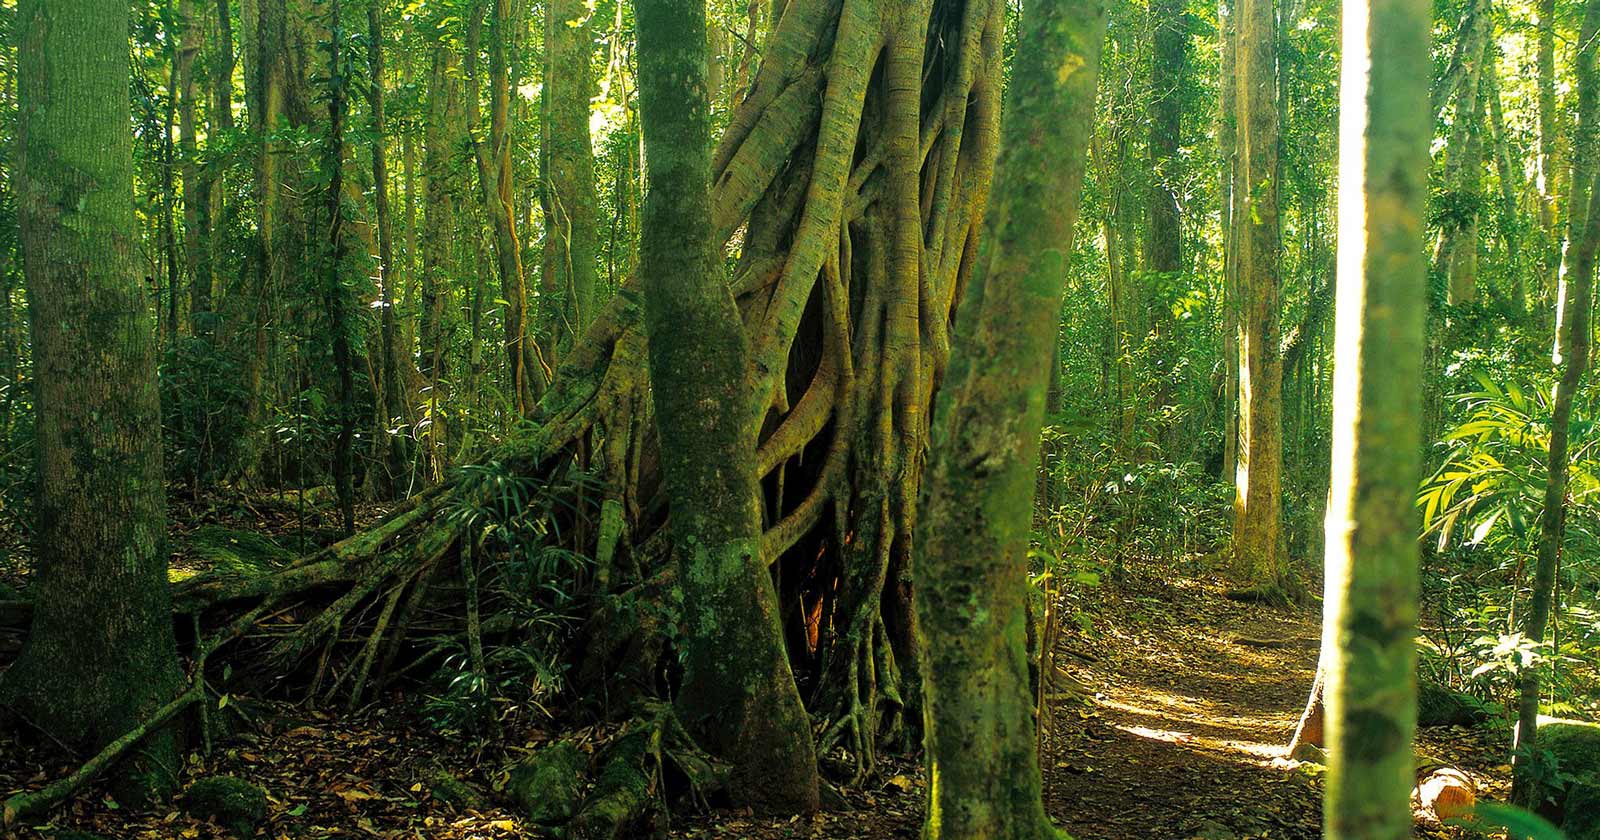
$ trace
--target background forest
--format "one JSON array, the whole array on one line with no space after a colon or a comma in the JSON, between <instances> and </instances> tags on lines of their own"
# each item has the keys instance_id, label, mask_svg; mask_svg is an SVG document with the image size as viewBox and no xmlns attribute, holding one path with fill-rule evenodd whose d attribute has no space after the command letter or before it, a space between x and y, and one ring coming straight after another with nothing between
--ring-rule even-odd
<instances>
[{"instance_id":1,"label":"background forest","mask_svg":"<svg viewBox=\"0 0 1600 840\"><path fill-rule=\"evenodd\" d=\"M912 836L930 785L920 766L961 754L925 730L928 698L968 697L979 657L926 643L973 591L1000 593L985 605L1024 612L1028 760L1042 765L1045 810L1079 837L1313 837L1321 830L1323 687L1334 648L1317 642L1337 459L1342 13L1333 0L709 0L702 31L655 0L135 0L128 8L133 227L120 258L141 281L123 312L152 335L160 418L156 472L101 473L53 496L48 473L72 459L35 404L50 399L135 404L88 368L137 369L141 347L121 318L39 298L25 275L18 73L32 42L15 0L0 2L0 670L53 688L48 703L0 685L0 702L25 723L0 739L0 791L41 831L92 829L112 836L508 836L564 825L576 836ZM1421 236L1427 260L1417 435L1422 481L1406 491L1421 548L1417 671L1429 731L1417 758L1417 832L1462 836L1519 830L1519 811L1457 826L1439 796L1512 798L1557 822L1572 838L1600 837L1600 393L1587 375L1600 194L1600 0L1433 0L1425 93L1399 107L1432 125ZM1018 160L1041 162L1055 210L1037 217L1068 244L1030 505L964 483L936 441L996 393L1032 394L1021 365L1005 365L1008 311L1028 338L1022 304L997 303L980 238L1027 242ZM1002 101L1027 88L1030 32L1044 51L1058 16L1078 75L1061 69L1053 118L1019 122L1067 144L1082 157L1015 154L1002 135ZM33 795L136 725L205 709L161 758L159 737L141 745L139 770L53 813ZM96 577L90 564L41 575L51 553L97 546L82 515L129 510L171 582ZM119 663L35 676L50 593L81 591L50 664L102 624L166 627L188 666L109 633L82 661ZM1025 581L988 567L961 540L987 526L980 501L1028 510ZM674 528L758 560L708 580L668 561L696 544ZM49 322L94 324L100 355L45 359ZM1187 771L1181 751L1201 751L1205 781L1176 786L1130 817L1121 794ZM189 762L185 809L145 806L136 788ZM81 143L110 143L121 113L84 108ZM781 833L789 813L869 813ZM1039 801L1040 768L1017 772L1017 801ZM1392 342L1396 376L1404 376L1405 338ZM673 266L675 281L652 279L647 266Z\"/></svg>"}]
</instances>

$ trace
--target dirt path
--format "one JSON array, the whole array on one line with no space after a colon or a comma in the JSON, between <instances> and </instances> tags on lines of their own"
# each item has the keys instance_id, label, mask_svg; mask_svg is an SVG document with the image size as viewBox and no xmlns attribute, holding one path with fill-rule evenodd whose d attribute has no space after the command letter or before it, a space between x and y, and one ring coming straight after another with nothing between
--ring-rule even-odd
<instances>
[{"instance_id":1,"label":"dirt path","mask_svg":"<svg viewBox=\"0 0 1600 840\"><path fill-rule=\"evenodd\" d=\"M1095 695L1086 703L1063 703L1056 711L1060 735L1046 748L1046 808L1077 840L1121 840L1125 838L1314 838L1319 836L1318 785L1305 773L1287 772L1282 762L1286 744L1312 680L1317 658L1318 615L1308 612L1283 612L1224 600L1215 586L1187 581L1119 595L1116 606L1095 617L1094 638L1063 639L1057 656L1063 670Z\"/></svg>"}]
</instances>

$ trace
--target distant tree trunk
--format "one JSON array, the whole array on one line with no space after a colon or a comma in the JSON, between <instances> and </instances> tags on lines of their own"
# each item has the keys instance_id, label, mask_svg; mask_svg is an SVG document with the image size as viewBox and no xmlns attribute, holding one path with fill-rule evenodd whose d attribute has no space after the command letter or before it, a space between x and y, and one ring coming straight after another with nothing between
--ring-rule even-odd
<instances>
[{"instance_id":1,"label":"distant tree trunk","mask_svg":"<svg viewBox=\"0 0 1600 840\"><path fill-rule=\"evenodd\" d=\"M534 383L531 379L534 355L526 339L526 296L519 242L515 226L515 203L510 163L509 92L507 53L508 30L513 26L509 0L476 0L468 22L466 66L468 89L465 99L467 124L474 133L479 127L479 93L478 52L485 2L493 2L489 50L491 119L487 142L473 141L481 199L491 224L502 298L505 302L503 347L507 364L507 381L517 413L526 414L533 408Z\"/></svg>"},{"instance_id":2,"label":"distant tree trunk","mask_svg":"<svg viewBox=\"0 0 1600 840\"><path fill-rule=\"evenodd\" d=\"M323 294L337 384L337 405L335 410L337 429L332 458L333 476L345 533L350 535L354 530L353 443L356 418L351 343L350 305L343 278L345 257L343 198L345 91L344 66L341 62L341 42L344 36L340 0L330 0L328 52L328 134L325 142L324 175L328 182L326 197L327 227Z\"/></svg>"},{"instance_id":3,"label":"distant tree trunk","mask_svg":"<svg viewBox=\"0 0 1600 840\"><path fill-rule=\"evenodd\" d=\"M1554 34L1555 0L1537 0L1537 122L1538 136L1536 182L1539 201L1539 221L1544 237L1545 249L1543 281L1540 295L1543 300L1552 300L1556 290L1562 250L1560 229L1557 224L1558 167L1556 163L1556 148L1558 137L1555 85L1555 42Z\"/></svg>"},{"instance_id":4,"label":"distant tree trunk","mask_svg":"<svg viewBox=\"0 0 1600 840\"><path fill-rule=\"evenodd\" d=\"M1084 172L1106 23L1105 0L1038 0L1025 7L1006 107L994 197L973 279L961 308L947 381L936 403L928 471L921 498L917 608L926 685L926 749L931 783L924 833L926 840L1059 838L1044 812L1025 636L1030 514L1049 376ZM921 66L921 40L903 70L915 74ZM909 155L917 154L914 132L906 140ZM895 84L895 61L890 57L888 83Z\"/></svg>"},{"instance_id":5,"label":"distant tree trunk","mask_svg":"<svg viewBox=\"0 0 1600 840\"><path fill-rule=\"evenodd\" d=\"M1493 27L1492 17L1487 0L1478 0L1472 11L1462 46L1463 67L1455 79L1456 89L1444 93L1454 99L1454 115L1445 155L1445 208L1433 257L1435 266L1449 275L1450 302L1463 305L1476 300L1477 224L1482 165L1481 131L1482 117L1481 78Z\"/></svg>"},{"instance_id":6,"label":"distant tree trunk","mask_svg":"<svg viewBox=\"0 0 1600 840\"><path fill-rule=\"evenodd\" d=\"M174 644L166 565L164 492L153 322L138 274L129 95L129 4L115 0L22 0L17 7L19 155L16 173L20 238L31 316L38 472L33 625L20 656L0 678L0 708L8 709L72 748L90 754L124 734L177 696L183 681ZM180 762L176 732L169 727L145 739L115 778L119 799L132 804L173 791Z\"/></svg>"},{"instance_id":7,"label":"distant tree trunk","mask_svg":"<svg viewBox=\"0 0 1600 840\"><path fill-rule=\"evenodd\" d=\"M199 335L210 308L212 273L210 262L210 179L202 173L198 154L195 64L203 43L205 30L196 0L180 0L178 14L182 27L177 56L180 149L182 161L182 193L184 208L184 238L185 260L190 286L190 312L191 334Z\"/></svg>"},{"instance_id":8,"label":"distant tree trunk","mask_svg":"<svg viewBox=\"0 0 1600 840\"><path fill-rule=\"evenodd\" d=\"M1499 190L1499 210L1497 220L1502 250L1512 282L1512 298L1519 312L1527 312L1527 285L1521 248L1523 240L1518 212L1517 190L1524 177L1521 160L1514 157L1511 139L1505 117L1497 69L1492 55L1485 58L1484 95L1488 101L1489 123ZM1496 48L1491 44L1491 52Z\"/></svg>"},{"instance_id":9,"label":"distant tree trunk","mask_svg":"<svg viewBox=\"0 0 1600 840\"><path fill-rule=\"evenodd\" d=\"M809 813L819 808L817 772L809 724L784 651L775 591L761 548L761 490L756 457L759 405L746 377L751 346L724 275L712 225L710 190L710 118L706 84L707 58L705 0L642 0L637 4L642 122L649 169L640 248L650 369L674 544L684 601L683 681L676 704L691 732L734 764L733 798L772 813Z\"/></svg>"},{"instance_id":10,"label":"distant tree trunk","mask_svg":"<svg viewBox=\"0 0 1600 840\"><path fill-rule=\"evenodd\" d=\"M1344 10L1341 95L1340 195L1365 197L1365 201L1340 201L1332 438L1333 471L1327 517L1324 648L1333 655L1324 673L1330 777L1324 809L1325 836L1334 840L1401 840L1412 836L1411 790L1416 779L1412 745L1416 721L1416 648L1419 558L1416 489L1422 477L1422 384L1427 277L1424 231L1432 118L1416 104L1425 99L1430 71L1431 5L1425 0L1347 0Z\"/></svg>"},{"instance_id":11,"label":"distant tree trunk","mask_svg":"<svg viewBox=\"0 0 1600 840\"><path fill-rule=\"evenodd\" d=\"M1177 194L1180 185L1179 150L1182 139L1183 100L1181 90L1187 67L1186 57L1188 36L1184 0L1154 0L1149 16L1153 47L1151 57L1148 150L1151 181L1148 194L1148 225L1146 265L1150 272L1171 275L1182 270L1181 220Z\"/></svg>"},{"instance_id":12,"label":"distant tree trunk","mask_svg":"<svg viewBox=\"0 0 1600 840\"><path fill-rule=\"evenodd\" d=\"M164 324L167 346L175 344L179 338L178 303L185 261L180 258L176 227L178 185L175 178L179 167L178 150L173 138L182 96L178 93L184 64L180 42L183 26L176 20L178 16L168 0L162 14L169 67L165 113L159 145L161 158L160 193L161 210L160 225L161 247L161 265L165 275L165 297L158 296L158 319ZM158 329L158 346L163 331ZM192 57L188 64L192 69Z\"/></svg>"},{"instance_id":13,"label":"distant tree trunk","mask_svg":"<svg viewBox=\"0 0 1600 840\"><path fill-rule=\"evenodd\" d=\"M435 476L441 474L448 459L448 428L439 409L445 403L449 364L446 323L451 307L450 277L454 263L452 246L457 218L456 191L452 184L462 162L457 151L465 130L460 79L454 50L443 40L432 42L432 62L428 90L428 115L423 149L424 215L420 245L422 269L418 342L421 373L426 385L428 423L424 431L430 467Z\"/></svg>"},{"instance_id":14,"label":"distant tree trunk","mask_svg":"<svg viewBox=\"0 0 1600 840\"><path fill-rule=\"evenodd\" d=\"M1224 423L1223 456L1219 479L1229 482L1235 481L1239 458L1240 425L1239 290L1238 229L1237 212L1241 199L1239 187L1239 156L1236 98L1236 16L1232 0L1222 0L1219 7L1221 50L1219 91L1221 102L1218 132L1218 146L1222 159L1220 215L1223 245L1223 270L1224 276L1222 362L1224 374L1223 403Z\"/></svg>"},{"instance_id":15,"label":"distant tree trunk","mask_svg":"<svg viewBox=\"0 0 1600 840\"><path fill-rule=\"evenodd\" d=\"M1241 423L1243 435L1233 545L1236 576L1247 585L1259 587L1269 593L1284 585L1279 546L1282 445L1282 374L1279 315L1281 236L1278 208L1279 110L1277 100L1277 38L1273 0L1240 0L1236 28L1237 89L1235 103L1240 122L1241 201L1237 225L1242 332L1241 365Z\"/></svg>"},{"instance_id":16,"label":"distant tree trunk","mask_svg":"<svg viewBox=\"0 0 1600 840\"><path fill-rule=\"evenodd\" d=\"M211 160L201 171L205 196L207 225L201 273L192 284L191 312L196 334L211 336L216 328L218 273L227 245L227 224L230 220L225 198L223 171L219 162ZM236 64L233 40L233 24L228 0L217 0L215 7L216 26L213 51L208 69L210 92L208 115L208 150L215 145L220 136L234 129L233 106L233 83Z\"/></svg>"},{"instance_id":17,"label":"distant tree trunk","mask_svg":"<svg viewBox=\"0 0 1600 840\"><path fill-rule=\"evenodd\" d=\"M1565 534L1572 404L1589 364L1594 280L1597 250L1600 246L1600 184L1596 156L1600 154L1600 76L1596 70L1596 37L1600 35L1600 0L1587 0L1575 65L1578 94L1578 112L1572 147L1573 159L1566 261L1563 271L1564 292L1560 297L1564 308L1558 320L1558 351L1553 361L1562 367L1552 401L1546 481L1530 604L1522 616L1521 632L1528 641L1543 643L1556 588L1556 574ZM1536 748L1541 678L1541 667L1524 667L1519 676L1518 722L1512 800L1527 807L1536 806L1530 757Z\"/></svg>"},{"instance_id":18,"label":"distant tree trunk","mask_svg":"<svg viewBox=\"0 0 1600 840\"><path fill-rule=\"evenodd\" d=\"M597 315L597 227L598 201L595 190L594 159L589 130L589 105L592 94L591 45L591 13L584 0L552 0L546 3L545 34L544 118L541 133L541 160L544 171L542 197L545 224L541 292L547 341L546 356L557 360Z\"/></svg>"},{"instance_id":19,"label":"distant tree trunk","mask_svg":"<svg viewBox=\"0 0 1600 840\"><path fill-rule=\"evenodd\" d=\"M384 91L382 2L372 0L368 6L368 101L371 112L372 146L371 152L378 248L378 261L381 310L381 367L382 371L380 416L384 421L378 429L382 460L380 490L386 496L393 496L410 460L408 435L390 433L388 429L403 429L410 425L407 418L410 395L406 387L411 378L401 371L402 360L409 366L410 354L401 352L395 287L401 275L393 258L392 230L386 148L387 144Z\"/></svg>"},{"instance_id":20,"label":"distant tree trunk","mask_svg":"<svg viewBox=\"0 0 1600 840\"><path fill-rule=\"evenodd\" d=\"M246 85L251 121L258 145L256 180L257 243L238 290L229 295L234 344L243 361L246 389L253 416L260 421L267 407L269 370L275 353L276 337L273 330L274 302L285 287L292 271L306 269L308 229L305 222L308 188L300 160L281 129L309 130L314 124L307 74L315 67L315 41L304 4L310 0L241 0L247 16L253 13L246 50Z\"/></svg>"}]
</instances>

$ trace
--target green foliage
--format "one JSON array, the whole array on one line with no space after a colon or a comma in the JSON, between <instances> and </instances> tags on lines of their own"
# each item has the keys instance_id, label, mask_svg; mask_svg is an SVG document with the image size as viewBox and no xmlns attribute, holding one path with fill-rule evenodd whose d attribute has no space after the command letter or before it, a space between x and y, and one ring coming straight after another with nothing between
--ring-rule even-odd
<instances>
[{"instance_id":1,"label":"green foliage","mask_svg":"<svg viewBox=\"0 0 1600 840\"><path fill-rule=\"evenodd\" d=\"M471 537L476 583L484 600L484 612L495 616L496 626L484 633L481 669L475 661L470 639L455 637L439 640L445 658L423 707L434 727L450 731L481 732L493 722L497 705L503 702L548 717L554 715L552 704L566 691L568 663L564 655L577 629L583 586L592 563L590 558L561 547L564 528L590 525L584 500L597 498L600 488L595 478L570 461L547 474L528 475L493 460L460 469L460 502L446 513Z\"/></svg>"},{"instance_id":2,"label":"green foliage","mask_svg":"<svg viewBox=\"0 0 1600 840\"><path fill-rule=\"evenodd\" d=\"M243 386L242 372L230 355L218 349L212 340L190 336L170 345L159 371L167 470L170 478L182 480L194 487L211 485L234 478L249 465L251 427L249 422L248 396Z\"/></svg>"},{"instance_id":3,"label":"green foliage","mask_svg":"<svg viewBox=\"0 0 1600 840\"><path fill-rule=\"evenodd\" d=\"M1596 655L1600 653L1600 637L1593 625L1593 597L1600 585L1594 524L1600 514L1600 459L1597 455L1593 395L1584 393L1576 400L1571 428L1567 526L1559 587L1576 599L1557 620L1569 630L1540 645L1518 634L1513 611L1534 558L1544 502L1550 429L1549 381L1540 379L1525 387L1514 379L1498 380L1481 371L1473 373L1476 387L1454 397L1459 418L1438 443L1443 462L1419 489L1418 503L1440 575L1427 577L1425 593L1441 612L1439 626L1430 632L1423 653L1424 668L1434 668L1442 677L1490 694L1509 692L1518 672L1525 667L1546 667L1558 702L1592 703Z\"/></svg>"}]
</instances>

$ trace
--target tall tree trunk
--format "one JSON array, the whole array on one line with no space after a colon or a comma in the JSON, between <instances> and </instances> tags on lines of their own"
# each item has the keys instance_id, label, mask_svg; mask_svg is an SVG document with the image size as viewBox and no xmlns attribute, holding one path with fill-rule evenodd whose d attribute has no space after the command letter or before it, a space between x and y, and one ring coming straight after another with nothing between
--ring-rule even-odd
<instances>
[{"instance_id":1,"label":"tall tree trunk","mask_svg":"<svg viewBox=\"0 0 1600 840\"><path fill-rule=\"evenodd\" d=\"M1544 236L1545 250L1543 284L1540 293L1544 300L1553 299L1557 286L1562 250L1561 244L1562 234L1557 224L1558 168L1556 161L1556 148L1558 137L1555 85L1555 39L1554 34L1555 0L1537 0L1537 122L1538 136L1536 182L1539 200L1539 222Z\"/></svg>"},{"instance_id":2,"label":"tall tree trunk","mask_svg":"<svg viewBox=\"0 0 1600 840\"><path fill-rule=\"evenodd\" d=\"M925 726L930 785L924 836L928 840L1043 840L1060 836L1044 814L1025 636L1030 514L1049 367L1052 360L1082 183L1106 23L1105 0L1036 0L1025 8L1007 104L993 208L984 226L985 239L961 313L948 378L936 404L928 475L922 493L918 611L926 681Z\"/></svg>"},{"instance_id":3,"label":"tall tree trunk","mask_svg":"<svg viewBox=\"0 0 1600 840\"><path fill-rule=\"evenodd\" d=\"M1240 120L1241 207L1238 215L1240 308L1243 344L1241 351L1241 425L1243 429L1238 509L1234 530L1235 574L1246 584L1273 591L1284 584L1279 545L1282 450L1282 374L1279 315L1281 236L1278 208L1279 109L1277 102L1277 40L1273 0L1241 0L1236 23L1237 109Z\"/></svg>"},{"instance_id":4,"label":"tall tree trunk","mask_svg":"<svg viewBox=\"0 0 1600 840\"><path fill-rule=\"evenodd\" d=\"M201 273L192 283L191 312L196 334L211 336L215 331L218 287L217 274L227 247L227 225L231 221L225 199L226 192L221 162L211 161L201 171L206 207L204 217L207 227ZM208 71L210 90L208 117L208 149L214 146L221 137L234 129L233 106L233 86L236 63L233 39L233 27L229 0L217 0L215 6L215 29L214 46Z\"/></svg>"},{"instance_id":5,"label":"tall tree trunk","mask_svg":"<svg viewBox=\"0 0 1600 840\"><path fill-rule=\"evenodd\" d=\"M182 162L182 184L185 262L190 285L190 312L191 332L196 335L202 334L201 322L210 308L212 277L210 263L210 184L199 163L197 139L198 127L197 119L195 65L203 43L205 30L196 0L179 0L178 16L182 27L177 56L177 67L180 147Z\"/></svg>"},{"instance_id":6,"label":"tall tree trunk","mask_svg":"<svg viewBox=\"0 0 1600 840\"><path fill-rule=\"evenodd\" d=\"M544 117L541 130L542 195L545 224L541 292L547 358L558 359L597 314L597 200L594 179L594 159L589 130L589 104L592 93L591 44L591 12L583 0L552 0L546 3L545 36Z\"/></svg>"},{"instance_id":7,"label":"tall tree trunk","mask_svg":"<svg viewBox=\"0 0 1600 840\"><path fill-rule=\"evenodd\" d=\"M1415 104L1426 96L1430 65L1431 6L1426 0L1391 2L1347 0L1343 13L1339 229L1330 503L1327 516L1325 649L1334 655L1325 674L1330 775L1324 812L1325 836L1334 840L1400 840L1413 836L1410 797L1415 772L1412 743L1416 719L1416 641L1419 560L1415 495L1421 473L1421 390L1427 274L1423 233L1432 119Z\"/></svg>"},{"instance_id":8,"label":"tall tree trunk","mask_svg":"<svg viewBox=\"0 0 1600 840\"><path fill-rule=\"evenodd\" d=\"M409 435L388 430L409 428L407 409L411 401L407 386L411 378L403 373L401 364L410 365L410 353L402 353L395 289L401 275L394 261L390 205L384 89L382 0L371 0L368 7L368 101L371 112L372 147L371 151L378 247L378 269L381 309L381 345L382 375L380 416L384 419L379 431L382 444L381 491L389 497L397 492L399 482L410 461Z\"/></svg>"},{"instance_id":9,"label":"tall tree trunk","mask_svg":"<svg viewBox=\"0 0 1600 840\"><path fill-rule=\"evenodd\" d=\"M493 6L489 47L491 120L486 142L473 141L481 199L492 226L502 298L505 302L503 347L507 363L508 383L517 413L526 415L533 407L532 348L527 344L526 297L519 243L515 226L515 208L509 152L509 88L507 58L508 31L513 24L509 0L491 0ZM478 47L484 12L484 1L475 2L468 24L466 66L468 89L465 100L467 125L475 132L479 127L479 98Z\"/></svg>"},{"instance_id":10,"label":"tall tree trunk","mask_svg":"<svg viewBox=\"0 0 1600 840\"><path fill-rule=\"evenodd\" d=\"M1523 240L1518 212L1517 190L1525 181L1520 159L1515 158L1504 112L1497 68L1492 56L1487 56L1484 73L1484 95L1487 99L1493 154L1499 189L1499 209L1497 223L1507 271L1511 276L1513 301L1519 312L1527 312L1527 283L1521 247ZM1490 50L1496 49L1491 43Z\"/></svg>"},{"instance_id":11,"label":"tall tree trunk","mask_svg":"<svg viewBox=\"0 0 1600 840\"><path fill-rule=\"evenodd\" d=\"M1181 178L1177 170L1182 136L1183 99L1181 89L1185 72L1188 35L1184 0L1154 0L1149 13L1152 40L1148 140L1148 150L1151 182L1148 193L1148 225L1146 263L1148 271L1169 276L1181 271L1183 266L1180 211L1177 194Z\"/></svg>"},{"instance_id":12,"label":"tall tree trunk","mask_svg":"<svg viewBox=\"0 0 1600 840\"><path fill-rule=\"evenodd\" d=\"M1232 0L1222 0L1219 7L1221 50L1219 91L1221 100L1218 133L1218 147L1222 160L1220 190L1220 210L1223 247L1223 267L1224 277L1222 355L1224 378L1223 399L1224 431L1222 464L1219 477L1222 481L1235 482L1239 458L1240 425L1239 290L1238 229L1236 211L1240 203L1238 131L1236 101L1236 15Z\"/></svg>"},{"instance_id":13,"label":"tall tree trunk","mask_svg":"<svg viewBox=\"0 0 1600 840\"><path fill-rule=\"evenodd\" d=\"M333 476L345 534L354 533L353 440L356 419L351 342L350 303L343 276L346 249L343 211L344 171L345 67L341 62L341 42L344 36L340 0L331 0L329 11L328 66L328 133L325 143L323 168L328 185L326 194L327 236L324 267L323 294L337 384L335 416L337 430L332 457Z\"/></svg>"},{"instance_id":14,"label":"tall tree trunk","mask_svg":"<svg viewBox=\"0 0 1600 840\"><path fill-rule=\"evenodd\" d=\"M429 422L425 430L430 468L436 476L443 472L449 434L439 407L444 403L448 374L448 348L446 344L446 318L451 309L450 274L454 265L452 245L456 215L456 193L450 183L460 161L453 151L464 134L461 90L455 53L443 39L432 42L432 63L428 91L428 112L422 169L425 182L424 219L420 245L422 268L418 343L421 373L426 383Z\"/></svg>"},{"instance_id":15,"label":"tall tree trunk","mask_svg":"<svg viewBox=\"0 0 1600 840\"><path fill-rule=\"evenodd\" d=\"M1543 643L1556 587L1556 575L1565 532L1572 404L1589 364L1596 253L1600 246L1600 165L1600 76L1596 70L1595 40L1600 34L1600 0L1587 0L1575 65L1579 103L1572 147L1573 158L1567 253L1563 273L1562 311L1558 321L1558 351L1553 361L1562 368L1552 402L1546 479L1531 600L1523 615L1521 632L1531 642ZM1535 806L1532 760L1536 748L1541 678L1540 667L1523 667L1518 679L1518 717L1512 800L1526 806Z\"/></svg>"},{"instance_id":16,"label":"tall tree trunk","mask_svg":"<svg viewBox=\"0 0 1600 840\"><path fill-rule=\"evenodd\" d=\"M34 611L31 631L19 657L0 678L0 704L74 749L92 753L122 735L177 696L184 678L175 651L166 565L164 491L153 321L137 271L138 235L135 218L129 95L129 5L119 0L23 0L17 7L19 130L17 205L32 327L38 469ZM180 764L176 731L166 728L143 740L116 778L119 798L133 802L172 791Z\"/></svg>"},{"instance_id":17,"label":"tall tree trunk","mask_svg":"<svg viewBox=\"0 0 1600 840\"><path fill-rule=\"evenodd\" d=\"M758 403L747 381L750 344L724 275L712 225L710 190L710 105L706 91L707 52L705 0L643 0L637 5L640 73L640 106L649 170L640 248L649 359L673 537L684 601L683 681L676 704L692 733L734 764L733 797L764 811L808 814L819 807L818 779L809 724L784 651L776 593L761 550L760 479L756 457Z\"/></svg>"},{"instance_id":18,"label":"tall tree trunk","mask_svg":"<svg viewBox=\"0 0 1600 840\"><path fill-rule=\"evenodd\" d=\"M1434 251L1434 264L1449 277L1450 301L1458 305L1476 301L1477 224L1482 165L1481 131L1482 115L1481 79L1494 24L1487 0L1477 0L1462 45L1463 66L1455 79L1456 89L1444 92L1455 101L1452 124L1445 153L1445 194L1447 203Z\"/></svg>"}]
</instances>

